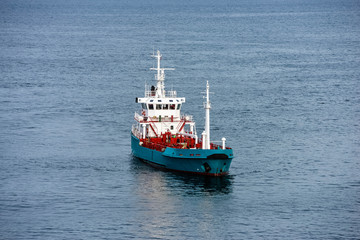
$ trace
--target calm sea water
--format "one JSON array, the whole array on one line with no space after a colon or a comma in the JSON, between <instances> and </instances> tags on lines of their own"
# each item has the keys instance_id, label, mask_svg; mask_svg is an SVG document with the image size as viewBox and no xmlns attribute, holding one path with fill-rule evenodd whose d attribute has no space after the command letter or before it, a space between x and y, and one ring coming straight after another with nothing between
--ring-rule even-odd
<instances>
[{"instance_id":1,"label":"calm sea water","mask_svg":"<svg viewBox=\"0 0 360 240\"><path fill-rule=\"evenodd\" d=\"M0 239L312 239L360 239L360 3L356 0L339 0L227 1L220 3L216 1L95 1L4 0L0 4ZM206 80L210 81L212 106L211 119L213 141L226 137L235 154L229 176L221 178L208 178L175 174L152 169L131 156L130 133L134 112L139 108L133 99L143 96L145 81L151 85L154 73L149 70L155 63L151 56L154 48L163 51L163 66L177 68L167 72L166 86L187 99L182 111L194 115L198 132L202 131L204 122L203 97Z\"/></svg>"}]
</instances>

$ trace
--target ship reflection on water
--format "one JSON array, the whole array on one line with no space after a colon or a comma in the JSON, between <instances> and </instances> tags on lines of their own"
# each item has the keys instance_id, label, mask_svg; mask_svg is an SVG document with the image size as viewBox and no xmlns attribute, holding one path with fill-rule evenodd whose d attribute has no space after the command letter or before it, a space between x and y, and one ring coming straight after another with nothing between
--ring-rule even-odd
<instances>
[{"instance_id":1,"label":"ship reflection on water","mask_svg":"<svg viewBox=\"0 0 360 240\"><path fill-rule=\"evenodd\" d=\"M227 175L219 177L215 177L198 175L183 173L179 173L171 171L167 171L156 169L143 162L139 159L133 156L132 163L132 168L133 172L137 177L138 184L144 187L157 187L162 186L157 190L169 191L173 194L183 194L190 195L205 194L212 195L223 194L227 194L232 192L232 183L235 176ZM155 180L158 184L153 184ZM153 191L157 191L154 188Z\"/></svg>"},{"instance_id":2,"label":"ship reflection on water","mask_svg":"<svg viewBox=\"0 0 360 240\"><path fill-rule=\"evenodd\" d=\"M132 157L130 165L130 171L132 178L131 182L133 193L134 214L128 215L128 226L136 226L136 233L133 237L142 236L146 235L148 239L166 239L170 236L177 236L176 229L180 227L183 229L190 229L195 227L196 231L190 231L192 235L183 235L184 240L189 238L196 239L205 238L210 240L210 236L216 236L219 232L218 226L222 224L219 220L229 206L229 199L228 194L231 195L233 182L233 176L214 177L183 174L156 169L144 163L139 159ZM185 230L181 234L187 234ZM224 234L220 230L220 235ZM133 211L130 207L129 211Z\"/></svg>"},{"instance_id":3,"label":"ship reflection on water","mask_svg":"<svg viewBox=\"0 0 360 240\"><path fill-rule=\"evenodd\" d=\"M186 188L186 193L188 194L209 193L210 195L215 194L229 194L232 190L231 186L233 178L231 175L219 177L202 176L196 175L185 174L173 173L168 173L174 175L173 177L182 182L183 182L183 187Z\"/></svg>"}]
</instances>

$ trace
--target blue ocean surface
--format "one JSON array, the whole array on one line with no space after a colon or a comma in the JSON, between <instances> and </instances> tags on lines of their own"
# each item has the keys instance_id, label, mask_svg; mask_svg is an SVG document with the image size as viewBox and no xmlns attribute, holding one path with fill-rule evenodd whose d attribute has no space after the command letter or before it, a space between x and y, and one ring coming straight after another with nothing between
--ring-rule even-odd
<instances>
[{"instance_id":1,"label":"blue ocean surface","mask_svg":"<svg viewBox=\"0 0 360 240\"><path fill-rule=\"evenodd\" d=\"M86 0L64 1L38 0L2 0L0 4L0 239L297 239L360 239L360 2L356 0L284 0L166 1ZM235 155L229 176L218 178L201 177L162 171L149 167L131 155L130 134L134 113L140 109L134 98L143 96L145 83L152 85L155 73L149 70L156 63L150 55L158 48L163 54L163 66L177 68L166 73L166 88L177 90L179 97L187 97L182 111L193 115L200 134L204 125L203 93L208 80L212 91L211 139L218 142L225 136Z\"/></svg>"}]
</instances>

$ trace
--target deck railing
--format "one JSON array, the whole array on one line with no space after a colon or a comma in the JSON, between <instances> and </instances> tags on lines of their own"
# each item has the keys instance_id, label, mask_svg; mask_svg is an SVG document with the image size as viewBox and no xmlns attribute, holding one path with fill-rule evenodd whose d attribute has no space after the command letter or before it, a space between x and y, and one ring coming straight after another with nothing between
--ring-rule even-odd
<instances>
[{"instance_id":1,"label":"deck railing","mask_svg":"<svg viewBox=\"0 0 360 240\"><path fill-rule=\"evenodd\" d=\"M134 117L135 120L139 122L173 122L181 120L188 122L192 122L193 120L193 116L191 115L182 115L180 119L178 118L180 117L162 116L161 115L161 119L159 116L155 116L149 117L151 116L145 116L141 115L137 112L135 112Z\"/></svg>"},{"instance_id":2,"label":"deck railing","mask_svg":"<svg viewBox=\"0 0 360 240\"><path fill-rule=\"evenodd\" d=\"M137 125L135 124L133 125L132 126L132 131L133 135L140 139L141 137L141 133L137 127Z\"/></svg>"},{"instance_id":3,"label":"deck railing","mask_svg":"<svg viewBox=\"0 0 360 240\"><path fill-rule=\"evenodd\" d=\"M167 91L166 90L165 95L164 97L175 98L177 97L177 92L175 91ZM152 97L156 96L156 91L145 91L145 97Z\"/></svg>"}]
</instances>

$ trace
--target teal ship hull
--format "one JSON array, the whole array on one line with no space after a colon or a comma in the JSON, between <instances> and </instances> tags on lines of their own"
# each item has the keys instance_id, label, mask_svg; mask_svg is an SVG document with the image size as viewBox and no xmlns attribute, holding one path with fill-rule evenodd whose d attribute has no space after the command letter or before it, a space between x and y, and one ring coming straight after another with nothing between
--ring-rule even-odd
<instances>
[{"instance_id":1,"label":"teal ship hull","mask_svg":"<svg viewBox=\"0 0 360 240\"><path fill-rule=\"evenodd\" d=\"M157 168L174 171L213 176L220 176L228 174L229 169L233 158L233 149L183 149L167 147L161 151L147 148L140 145L140 140L131 133L131 141L132 155Z\"/></svg>"}]
</instances>

